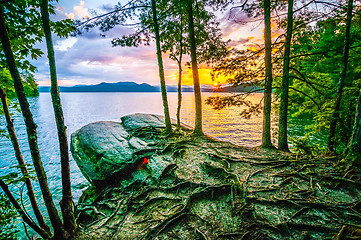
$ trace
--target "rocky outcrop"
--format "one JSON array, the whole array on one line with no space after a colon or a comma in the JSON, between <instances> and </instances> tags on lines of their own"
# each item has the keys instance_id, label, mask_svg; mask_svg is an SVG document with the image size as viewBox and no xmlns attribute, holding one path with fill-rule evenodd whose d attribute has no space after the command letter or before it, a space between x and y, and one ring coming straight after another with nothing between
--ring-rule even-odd
<instances>
[{"instance_id":1,"label":"rocky outcrop","mask_svg":"<svg viewBox=\"0 0 361 240\"><path fill-rule=\"evenodd\" d=\"M144 158L149 159L147 163L151 170L153 165L156 170L160 166L166 167L167 164L161 163L162 159L155 157L152 160L151 157L157 150L155 143L160 141L151 137L142 138L143 131L152 132L156 132L158 137L164 126L164 117L156 115L146 114L135 114L122 117L120 122L116 122L104 121L88 124L72 134L71 139L71 152L78 166L85 177L89 182L97 186L106 184L116 181L119 176L130 175L144 163Z\"/></svg>"},{"instance_id":2,"label":"rocky outcrop","mask_svg":"<svg viewBox=\"0 0 361 240\"><path fill-rule=\"evenodd\" d=\"M108 187L102 191L92 186L85 190L77 204L75 215L79 226L76 240L103 239L330 239L341 234L348 235L346 239L354 239L361 223L360 192L354 189L361 189L359 181L359 169L334 169L335 158L318 158L287 154L271 149L247 149L207 137L197 138L185 131L176 131L172 136L166 137L162 134L162 122L160 116L136 114L122 118L122 123L106 122L92 123L73 134L72 149L79 166L85 165L82 170L93 183L105 177L105 169L109 170L108 178L115 181L114 186L104 185ZM99 169L91 168L92 163Z\"/></svg>"},{"instance_id":3,"label":"rocky outcrop","mask_svg":"<svg viewBox=\"0 0 361 240\"><path fill-rule=\"evenodd\" d=\"M136 113L138 114L134 114L121 117L122 124L124 128L128 131L137 130L137 129L150 127L157 128L165 128L165 120L163 116L150 114L146 114Z\"/></svg>"}]
</instances>

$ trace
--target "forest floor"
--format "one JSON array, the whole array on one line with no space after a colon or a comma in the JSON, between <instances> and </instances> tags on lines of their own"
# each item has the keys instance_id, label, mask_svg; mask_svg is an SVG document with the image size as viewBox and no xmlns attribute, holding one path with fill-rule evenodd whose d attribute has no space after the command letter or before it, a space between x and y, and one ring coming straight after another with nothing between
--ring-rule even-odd
<instances>
[{"instance_id":1,"label":"forest floor","mask_svg":"<svg viewBox=\"0 0 361 240\"><path fill-rule=\"evenodd\" d=\"M134 172L120 179L117 184L98 191L91 187L84 192L77 206L76 215L80 226L77 239L265 239L361 239L361 170L337 164L337 158L315 157L281 153L275 150L240 147L227 142L218 141L208 137L193 139L189 131L180 131L171 138L164 138L160 129L148 128L132 133L139 137L147 139L152 138L158 140L153 149L138 154L140 158L146 157L149 161L143 161Z\"/></svg>"}]
</instances>

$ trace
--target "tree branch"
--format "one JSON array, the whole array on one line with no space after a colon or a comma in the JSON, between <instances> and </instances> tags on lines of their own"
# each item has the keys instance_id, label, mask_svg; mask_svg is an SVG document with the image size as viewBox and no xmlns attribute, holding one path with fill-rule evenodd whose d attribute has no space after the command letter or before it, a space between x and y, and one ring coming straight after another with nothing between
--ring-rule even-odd
<instances>
[{"instance_id":1,"label":"tree branch","mask_svg":"<svg viewBox=\"0 0 361 240\"><path fill-rule=\"evenodd\" d=\"M92 18L90 18L78 25L78 27L82 26L94 20L99 19L112 14L123 11L130 10L138 8L149 8L152 6L144 5L139 5L141 6L136 6L132 7L117 9L104 14L102 14L98 16L96 16Z\"/></svg>"},{"instance_id":2,"label":"tree branch","mask_svg":"<svg viewBox=\"0 0 361 240\"><path fill-rule=\"evenodd\" d=\"M314 100L314 98L307 94L299 90L292 87L289 87L289 89L291 89L308 97L309 98L315 103L319 110L321 110L321 108L319 104Z\"/></svg>"},{"instance_id":3,"label":"tree branch","mask_svg":"<svg viewBox=\"0 0 361 240\"><path fill-rule=\"evenodd\" d=\"M290 57L292 58L290 59L294 58L308 56L316 55L321 54L329 53L330 52L341 51L344 49L342 48L337 48L339 49L334 49L325 51L310 53L301 54ZM361 47L361 45L355 45L357 46L350 47L350 49L355 48Z\"/></svg>"},{"instance_id":4,"label":"tree branch","mask_svg":"<svg viewBox=\"0 0 361 240\"><path fill-rule=\"evenodd\" d=\"M42 237L45 239L50 239L51 237L48 233L35 224L32 220L28 218L24 211L18 203L10 191L6 183L1 179L0 180L0 186L11 202L15 208L22 218L25 223L26 223L35 231Z\"/></svg>"}]
</instances>

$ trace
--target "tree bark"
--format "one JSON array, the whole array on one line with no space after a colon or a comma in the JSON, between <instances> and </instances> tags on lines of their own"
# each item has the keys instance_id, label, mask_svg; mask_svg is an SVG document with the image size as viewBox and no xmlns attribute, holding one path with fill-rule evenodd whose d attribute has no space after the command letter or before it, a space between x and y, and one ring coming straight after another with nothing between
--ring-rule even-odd
<instances>
[{"instance_id":1,"label":"tree bark","mask_svg":"<svg viewBox=\"0 0 361 240\"><path fill-rule=\"evenodd\" d=\"M180 50L178 62L178 97L177 114L177 126L179 130L181 122L180 119L180 115L182 100L182 63L183 47L182 42L183 40L182 35L182 31L181 29L180 38Z\"/></svg>"},{"instance_id":2,"label":"tree bark","mask_svg":"<svg viewBox=\"0 0 361 240\"><path fill-rule=\"evenodd\" d=\"M360 90L357 107L355 116L355 120L351 138L348 146L346 150L345 155L346 160L353 162L358 165L361 165L361 88Z\"/></svg>"},{"instance_id":3,"label":"tree bark","mask_svg":"<svg viewBox=\"0 0 361 240\"><path fill-rule=\"evenodd\" d=\"M57 211L54 204L51 193L49 189L47 181L47 177L43 167L37 142L37 133L36 129L37 127L34 121L24 90L22 83L21 78L16 65L15 60L11 47L5 23L4 10L2 6L0 6L0 35L3 51L4 51L9 70L13 79L14 83L15 90L19 101L20 106L24 119L26 127L28 137L28 141L33 163L44 200L49 216L51 222L54 230L54 236L58 239L66 239L66 235L61 221Z\"/></svg>"},{"instance_id":4,"label":"tree bark","mask_svg":"<svg viewBox=\"0 0 361 240\"><path fill-rule=\"evenodd\" d=\"M25 223L26 223L36 232L43 238L45 239L49 239L51 238L51 234L49 234L49 232L43 229L38 226L26 215L24 211L18 203L10 191L8 187L4 181L0 179L0 186L3 190L9 199L12 204L20 215Z\"/></svg>"},{"instance_id":5,"label":"tree bark","mask_svg":"<svg viewBox=\"0 0 361 240\"><path fill-rule=\"evenodd\" d=\"M41 0L41 12L43 27L45 35L48 55L50 71L51 85L51 94L58 135L60 150L62 182L62 199L60 203L61 208L63 217L64 229L72 236L74 235L75 227L76 227L74 215L71 185L68 143L65 124L63 114L57 81L57 77L54 51L49 20L48 4L48 0Z\"/></svg>"},{"instance_id":6,"label":"tree bark","mask_svg":"<svg viewBox=\"0 0 361 240\"><path fill-rule=\"evenodd\" d=\"M194 30L193 7L193 0L187 0L188 21L190 49L191 54L192 70L194 86L195 104L195 126L193 134L196 136L200 136L204 135L202 129L202 104L200 87L198 69L196 49L195 35Z\"/></svg>"},{"instance_id":7,"label":"tree bark","mask_svg":"<svg viewBox=\"0 0 361 240\"><path fill-rule=\"evenodd\" d=\"M5 91L0 87L0 96L5 116L7 123L7 129L14 149L15 155L21 170L22 174L25 179L25 183L27 188L27 194L31 203L32 208L40 227L47 231L48 235L51 235L50 229L48 225L46 224L37 204L35 196L30 178L23 158L15 131L12 119L9 110L6 97Z\"/></svg>"},{"instance_id":8,"label":"tree bark","mask_svg":"<svg viewBox=\"0 0 361 240\"><path fill-rule=\"evenodd\" d=\"M284 57L283 72L281 88L280 106L279 125L278 149L284 151L289 151L287 140L287 130L288 108L288 100L289 82L289 78L290 52L292 36L293 26L293 6L294 0L289 0L288 3L287 29L285 44Z\"/></svg>"},{"instance_id":9,"label":"tree bark","mask_svg":"<svg viewBox=\"0 0 361 240\"><path fill-rule=\"evenodd\" d=\"M160 42L159 26L158 24L157 15L156 4L155 0L151 0L152 12L153 22L154 26L154 30L156 42L157 54L158 63L161 88L163 104L165 118L166 132L168 134L172 133L172 129L169 112L166 87L165 80L164 72Z\"/></svg>"},{"instance_id":10,"label":"tree bark","mask_svg":"<svg viewBox=\"0 0 361 240\"><path fill-rule=\"evenodd\" d=\"M272 89L272 61L271 56L272 52L271 39L271 13L270 4L271 6L270 0L264 0L264 13L265 29L264 33L265 43L265 67L266 71L265 76L264 105L263 118L263 126L262 143L261 147L265 148L269 148L273 147L271 140L271 111Z\"/></svg>"},{"instance_id":11,"label":"tree bark","mask_svg":"<svg viewBox=\"0 0 361 240\"><path fill-rule=\"evenodd\" d=\"M344 48L341 68L339 81L338 83L338 87L336 101L333 114L332 115L329 131L328 143L327 148L329 153L333 153L334 151L335 144L336 128L339 116L339 112L341 103L342 96L346 78L349 53L350 45L350 32L352 17L353 4L353 0L349 0L348 3L347 12L346 27L344 43Z\"/></svg>"}]
</instances>

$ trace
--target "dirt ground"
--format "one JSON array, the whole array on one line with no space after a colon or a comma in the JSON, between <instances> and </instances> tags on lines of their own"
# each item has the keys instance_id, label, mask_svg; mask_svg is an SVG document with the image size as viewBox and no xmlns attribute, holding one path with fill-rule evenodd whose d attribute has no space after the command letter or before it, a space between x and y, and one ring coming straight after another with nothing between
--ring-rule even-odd
<instances>
[{"instance_id":1,"label":"dirt ground","mask_svg":"<svg viewBox=\"0 0 361 240\"><path fill-rule=\"evenodd\" d=\"M141 138L158 140L153 149L137 153L136 157L142 161L126 176L115 176L117 183L102 190L91 187L85 191L77 206L76 213L77 220L80 226L77 239L264 239L361 239L361 177L360 170L346 165L339 164L337 158L313 157L282 153L275 150L254 149L241 147L225 142L221 142L207 137L193 139L189 131L180 131L170 138L165 138L159 129L153 128L137 129L133 134Z\"/></svg>"}]
</instances>

